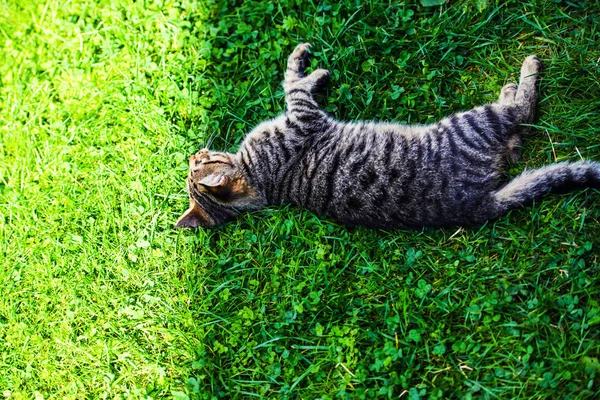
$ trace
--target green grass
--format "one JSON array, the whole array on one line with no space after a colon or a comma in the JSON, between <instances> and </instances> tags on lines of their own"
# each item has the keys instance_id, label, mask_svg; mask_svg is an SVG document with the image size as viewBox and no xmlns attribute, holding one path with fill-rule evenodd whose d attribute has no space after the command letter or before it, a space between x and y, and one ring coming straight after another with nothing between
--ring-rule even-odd
<instances>
[{"instance_id":1,"label":"green grass","mask_svg":"<svg viewBox=\"0 0 600 400\"><path fill-rule=\"evenodd\" d=\"M233 150L252 126L283 111L281 82L286 56L299 41L314 44L314 64L332 71L332 87L322 102L340 119L372 119L424 123L495 99L504 83L516 80L524 56L538 54L544 65L536 132L525 141L522 161L512 166L510 174L558 160L586 158L600 160L600 2L515 1L503 6L486 0L433 7L384 1L303 2L209 1L0 1L0 394L9 399L152 398L483 398L594 398L600 395L600 192L588 190L550 198L480 228L389 232L347 228L295 207L274 207L213 230L173 230L174 221L188 206L184 183L188 156L209 141L214 149Z\"/></svg>"}]
</instances>

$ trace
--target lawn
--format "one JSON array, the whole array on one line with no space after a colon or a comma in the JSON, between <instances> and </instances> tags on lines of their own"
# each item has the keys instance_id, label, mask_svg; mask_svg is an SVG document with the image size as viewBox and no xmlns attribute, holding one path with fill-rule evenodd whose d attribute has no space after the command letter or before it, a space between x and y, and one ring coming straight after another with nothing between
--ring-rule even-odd
<instances>
[{"instance_id":1,"label":"lawn","mask_svg":"<svg viewBox=\"0 0 600 400\"><path fill-rule=\"evenodd\" d=\"M393 231L350 229L296 207L281 206L250 214L217 229L177 230L172 226L188 205L185 183L188 156L202 147L233 151L253 126L284 111L282 83L286 57L298 42L313 43L313 66L331 70L331 89L321 100L330 113L343 120L370 119L422 124L496 99L502 86L518 78L521 61L535 53L544 65L538 116L532 136L525 138L522 160L510 166L509 175L559 160L600 159L600 3L540 0L503 2L480 0L424 7L430 0L403 4L387 1L314 1L123 0L0 0L0 395L8 399L215 399L219 398L336 399L372 398L591 399L600 395L600 191L590 189L549 198L478 228Z\"/></svg>"}]
</instances>

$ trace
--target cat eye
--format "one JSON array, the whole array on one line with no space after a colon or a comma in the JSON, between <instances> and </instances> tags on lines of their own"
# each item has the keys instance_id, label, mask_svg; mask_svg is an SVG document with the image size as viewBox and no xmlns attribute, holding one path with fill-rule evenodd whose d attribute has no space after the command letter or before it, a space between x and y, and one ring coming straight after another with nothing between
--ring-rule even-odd
<instances>
[{"instance_id":1,"label":"cat eye","mask_svg":"<svg viewBox=\"0 0 600 400\"><path fill-rule=\"evenodd\" d=\"M228 162L217 160L209 160L207 161L196 161L196 165L193 167L191 167L191 171L196 171L205 166L208 164L223 164L232 167L234 165Z\"/></svg>"}]
</instances>

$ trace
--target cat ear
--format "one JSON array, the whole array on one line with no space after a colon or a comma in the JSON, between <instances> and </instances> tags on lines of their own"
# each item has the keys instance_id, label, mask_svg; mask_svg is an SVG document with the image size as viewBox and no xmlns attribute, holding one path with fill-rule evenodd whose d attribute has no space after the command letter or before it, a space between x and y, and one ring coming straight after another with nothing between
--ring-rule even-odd
<instances>
[{"instance_id":1,"label":"cat ear","mask_svg":"<svg viewBox=\"0 0 600 400\"><path fill-rule=\"evenodd\" d=\"M185 211L183 215L177 220L175 227L178 228L196 228L196 227L209 225L206 219L206 215L194 201L191 201L189 209Z\"/></svg>"},{"instance_id":2,"label":"cat ear","mask_svg":"<svg viewBox=\"0 0 600 400\"><path fill-rule=\"evenodd\" d=\"M198 183L206 187L213 188L222 187L226 185L229 181L228 177L224 175L218 174L213 173L205 177L201 180Z\"/></svg>"},{"instance_id":3,"label":"cat ear","mask_svg":"<svg viewBox=\"0 0 600 400\"><path fill-rule=\"evenodd\" d=\"M198 184L202 185L204 189L208 191L213 197L223 203L226 203L233 206L240 205L235 201L241 199L248 200L248 198L255 197L256 193L248 184L245 178L232 174L228 175L222 172L210 174L198 181Z\"/></svg>"}]
</instances>

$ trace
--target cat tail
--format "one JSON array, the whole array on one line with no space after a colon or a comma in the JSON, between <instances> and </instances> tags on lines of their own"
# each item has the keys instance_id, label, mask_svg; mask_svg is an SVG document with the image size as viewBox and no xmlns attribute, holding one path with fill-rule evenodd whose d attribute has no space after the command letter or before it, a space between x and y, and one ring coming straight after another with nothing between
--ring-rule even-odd
<instances>
[{"instance_id":1,"label":"cat tail","mask_svg":"<svg viewBox=\"0 0 600 400\"><path fill-rule=\"evenodd\" d=\"M591 161L580 161L576 162L562 162L545 166L538 169L525 171L492 194L496 216L500 216L512 209L528 205L549 193L563 193L588 187L600 189L600 163Z\"/></svg>"}]
</instances>

